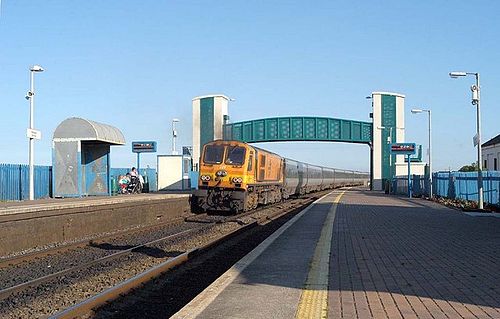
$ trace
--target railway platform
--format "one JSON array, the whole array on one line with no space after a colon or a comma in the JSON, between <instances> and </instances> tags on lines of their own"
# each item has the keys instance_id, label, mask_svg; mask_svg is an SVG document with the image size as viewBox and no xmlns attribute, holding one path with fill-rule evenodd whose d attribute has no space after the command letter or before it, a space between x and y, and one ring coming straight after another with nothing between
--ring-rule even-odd
<instances>
[{"instance_id":1,"label":"railway platform","mask_svg":"<svg viewBox=\"0 0 500 319\"><path fill-rule=\"evenodd\" d=\"M392 197L357 189L335 191L320 199L296 216L241 260L176 314L173 318L430 318L500 318L500 219L491 217L473 217L425 200Z\"/></svg>"},{"instance_id":2,"label":"railway platform","mask_svg":"<svg viewBox=\"0 0 500 319\"><path fill-rule=\"evenodd\" d=\"M189 194L149 193L117 196L53 199L45 199L30 201L0 203L0 258L10 255L41 248L47 246L82 240L95 237L101 234L119 232L127 229L163 223L180 216L189 211Z\"/></svg>"},{"instance_id":3,"label":"railway platform","mask_svg":"<svg viewBox=\"0 0 500 319\"><path fill-rule=\"evenodd\" d=\"M184 193L146 193L142 194L111 196L98 196L71 198L65 198L57 199L51 198L43 199L39 199L31 201L16 201L0 202L0 216L38 212L90 207L105 205L151 201L164 199L183 198L188 198L190 194Z\"/></svg>"}]
</instances>

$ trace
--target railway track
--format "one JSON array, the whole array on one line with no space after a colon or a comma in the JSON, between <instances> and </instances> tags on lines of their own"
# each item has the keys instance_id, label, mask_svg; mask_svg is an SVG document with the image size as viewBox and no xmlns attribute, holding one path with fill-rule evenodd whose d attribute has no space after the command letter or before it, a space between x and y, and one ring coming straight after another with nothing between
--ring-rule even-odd
<instances>
[{"instance_id":1,"label":"railway track","mask_svg":"<svg viewBox=\"0 0 500 319\"><path fill-rule=\"evenodd\" d=\"M314 197L295 205L291 205L284 210L282 205L274 205L275 211L266 212L266 208L259 209L236 216L225 218L225 222L237 222L245 217L252 216L254 221L245 223L240 227L198 248L189 251L173 259L167 261L158 266L128 280L97 295L52 316L59 319L80 317L93 313L96 308L106 304L122 295L127 293L143 284L147 281L159 276L170 269L188 261L213 248L253 228L258 225L265 225L289 213L294 210L301 209L306 205L310 204L317 197ZM215 222L222 222L217 217ZM200 216L204 220L207 216Z\"/></svg>"},{"instance_id":2,"label":"railway track","mask_svg":"<svg viewBox=\"0 0 500 319\"><path fill-rule=\"evenodd\" d=\"M109 244L102 238L84 246L105 251L120 250L79 263L42 276L11 285L0 291L0 316L11 317L36 317L52 315L54 311L69 309L60 315L62 319L73 313L86 313L92 308L114 298L177 265L209 249L241 232L274 219L282 214L313 200L310 198L293 200L286 203L265 207L236 216L219 216L201 215L188 218L181 228L174 226L176 230L164 236L136 245ZM45 252L38 255L25 256L23 261L3 261L1 271L42 259L49 259L54 256ZM64 254L72 250L81 248L82 242L80 246L66 247L50 254Z\"/></svg>"},{"instance_id":3,"label":"railway track","mask_svg":"<svg viewBox=\"0 0 500 319\"><path fill-rule=\"evenodd\" d=\"M23 254L11 256L4 258L0 258L0 269L17 265L41 258L46 256L63 253L72 250L81 248L93 243L102 242L109 240L128 236L131 234L150 231L155 229L167 227L184 220L184 217L178 217L167 222L158 224L145 226L138 228L129 229L117 232L110 233L88 239L84 239L73 242L69 242L39 250L33 251Z\"/></svg>"},{"instance_id":4,"label":"railway track","mask_svg":"<svg viewBox=\"0 0 500 319\"><path fill-rule=\"evenodd\" d=\"M88 262L43 276L17 285L1 290L0 291L0 300L3 300L15 293L20 292L28 288L36 286L54 279L83 269L88 268L101 263L115 259L133 252L138 252L142 249L144 249L151 245L153 245L162 241L168 240L191 233L200 229L201 227L186 230L139 245L122 250ZM91 245L98 247L100 244L91 243Z\"/></svg>"}]
</instances>

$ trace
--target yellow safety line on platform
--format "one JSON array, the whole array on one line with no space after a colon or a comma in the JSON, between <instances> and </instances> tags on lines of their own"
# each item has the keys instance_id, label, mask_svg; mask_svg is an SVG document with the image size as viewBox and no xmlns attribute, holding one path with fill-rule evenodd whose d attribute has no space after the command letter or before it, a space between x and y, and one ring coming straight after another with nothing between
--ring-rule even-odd
<instances>
[{"instance_id":1,"label":"yellow safety line on platform","mask_svg":"<svg viewBox=\"0 0 500 319\"><path fill-rule=\"evenodd\" d=\"M328 305L327 301L328 297L329 265L332 238L333 234L333 224L337 207L339 202L345 191L344 191L336 197L324 223L318 243L316 247L305 286L303 289L295 318L328 318Z\"/></svg>"}]
</instances>

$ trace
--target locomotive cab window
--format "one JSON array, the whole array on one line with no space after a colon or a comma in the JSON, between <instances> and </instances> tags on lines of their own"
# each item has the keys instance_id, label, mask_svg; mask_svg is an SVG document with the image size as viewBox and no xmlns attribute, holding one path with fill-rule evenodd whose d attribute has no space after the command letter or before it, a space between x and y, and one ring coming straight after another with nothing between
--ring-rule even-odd
<instances>
[{"instance_id":1,"label":"locomotive cab window","mask_svg":"<svg viewBox=\"0 0 500 319\"><path fill-rule=\"evenodd\" d=\"M218 164L222 163L224 152L224 146L222 145L206 145L203 159L204 163L211 164Z\"/></svg>"},{"instance_id":2,"label":"locomotive cab window","mask_svg":"<svg viewBox=\"0 0 500 319\"><path fill-rule=\"evenodd\" d=\"M248 164L247 171L252 171L253 165L253 152L251 152L249 158Z\"/></svg>"},{"instance_id":3,"label":"locomotive cab window","mask_svg":"<svg viewBox=\"0 0 500 319\"><path fill-rule=\"evenodd\" d=\"M246 150L244 147L238 146L228 146L228 148L226 160L226 164L238 165L242 165L244 163Z\"/></svg>"}]
</instances>

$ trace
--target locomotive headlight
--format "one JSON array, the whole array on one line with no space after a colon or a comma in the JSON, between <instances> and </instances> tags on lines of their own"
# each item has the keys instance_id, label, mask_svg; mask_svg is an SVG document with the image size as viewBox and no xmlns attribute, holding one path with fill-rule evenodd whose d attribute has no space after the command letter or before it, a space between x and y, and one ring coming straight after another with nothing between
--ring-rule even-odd
<instances>
[{"instance_id":1,"label":"locomotive headlight","mask_svg":"<svg viewBox=\"0 0 500 319\"><path fill-rule=\"evenodd\" d=\"M208 175L201 175L200 179L203 181L208 181L212 178Z\"/></svg>"},{"instance_id":2,"label":"locomotive headlight","mask_svg":"<svg viewBox=\"0 0 500 319\"><path fill-rule=\"evenodd\" d=\"M237 184L242 183L243 179L240 177L233 177L232 179L233 183Z\"/></svg>"}]
</instances>

